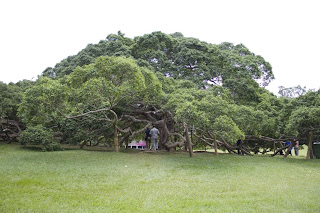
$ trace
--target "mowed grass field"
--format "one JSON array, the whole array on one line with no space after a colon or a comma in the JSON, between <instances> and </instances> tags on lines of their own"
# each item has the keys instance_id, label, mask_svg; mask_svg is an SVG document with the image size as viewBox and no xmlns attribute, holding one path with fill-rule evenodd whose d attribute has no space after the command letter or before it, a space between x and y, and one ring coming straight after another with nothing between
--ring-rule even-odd
<instances>
[{"instance_id":1,"label":"mowed grass field","mask_svg":"<svg viewBox=\"0 0 320 213\"><path fill-rule=\"evenodd\" d=\"M164 151L154 152L146 152L134 150L122 150L118 154L112 150L87 148L83 150L68 149L57 152L41 152L37 149L25 148L17 144L10 144L0 143L0 212L146 212L292 212L320 212L320 160L316 159L307 161L302 157L289 157L285 159L281 156L272 157L268 156L243 156L224 154L216 156L210 153L196 153L192 159L184 152L169 153Z\"/></svg>"}]
</instances>

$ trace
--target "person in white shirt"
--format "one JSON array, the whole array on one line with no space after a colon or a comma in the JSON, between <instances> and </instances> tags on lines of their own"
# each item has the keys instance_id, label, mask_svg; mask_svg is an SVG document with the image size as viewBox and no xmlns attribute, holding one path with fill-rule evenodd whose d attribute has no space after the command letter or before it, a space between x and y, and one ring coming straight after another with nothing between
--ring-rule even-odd
<instances>
[{"instance_id":1,"label":"person in white shirt","mask_svg":"<svg viewBox=\"0 0 320 213\"><path fill-rule=\"evenodd\" d=\"M153 150L157 150L158 148L158 140L157 140L160 133L159 132L159 131L155 126L154 124L153 127L150 131L152 146L153 146Z\"/></svg>"}]
</instances>

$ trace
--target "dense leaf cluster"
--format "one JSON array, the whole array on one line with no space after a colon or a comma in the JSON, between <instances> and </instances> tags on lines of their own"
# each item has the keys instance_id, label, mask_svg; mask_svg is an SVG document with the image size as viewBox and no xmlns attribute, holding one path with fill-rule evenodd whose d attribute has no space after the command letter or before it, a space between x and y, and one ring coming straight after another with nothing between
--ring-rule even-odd
<instances>
[{"instance_id":1,"label":"dense leaf cluster","mask_svg":"<svg viewBox=\"0 0 320 213\"><path fill-rule=\"evenodd\" d=\"M32 126L27 129L21 134L20 139L20 143L24 145L26 144L41 145L42 145L43 152L44 151L57 151L61 150L60 144L56 141L54 140L53 133L51 129L47 129L41 125L36 125L38 126Z\"/></svg>"},{"instance_id":2,"label":"dense leaf cluster","mask_svg":"<svg viewBox=\"0 0 320 213\"><path fill-rule=\"evenodd\" d=\"M60 62L53 68L47 68L43 73L44 76L53 77L60 77L68 75L74 71L76 67L91 64L100 56L122 56L134 58L139 66L145 67L155 72L159 72L168 77L172 77L178 79L190 80L196 84L198 88L206 88L215 85L221 85L229 89L232 94L233 98L240 102L257 101L258 97L256 90L259 88L259 84L265 86L274 78L271 65L260 56L257 56L242 44L236 45L229 43L224 43L217 45L204 42L194 38L187 38L179 33L168 35L161 32L156 32L131 39L126 37L119 31L117 35L113 34L109 35L106 39L101 41L97 44L90 44L84 49L74 56L70 56Z\"/></svg>"}]
</instances>

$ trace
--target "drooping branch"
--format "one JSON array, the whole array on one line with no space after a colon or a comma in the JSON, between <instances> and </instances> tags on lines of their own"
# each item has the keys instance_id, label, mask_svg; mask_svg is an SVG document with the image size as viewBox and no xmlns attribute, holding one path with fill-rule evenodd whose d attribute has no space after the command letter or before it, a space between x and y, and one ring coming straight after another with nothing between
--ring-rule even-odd
<instances>
[{"instance_id":1,"label":"drooping branch","mask_svg":"<svg viewBox=\"0 0 320 213\"><path fill-rule=\"evenodd\" d=\"M157 108L153 107L149 107L148 111L144 110L147 108L139 108L132 111L132 116L126 116L126 117L138 122L145 122L147 121L156 126L159 130L161 134L160 135L160 145L168 150L172 149L176 147L182 147L183 145L186 141L185 137L181 134L177 132L173 131L173 132L168 129L168 125L170 124L174 125L173 116L169 111L158 110ZM181 138L181 142L175 142L173 143L169 142L169 137L174 136ZM136 134L140 133L147 128L145 127L144 129L138 130ZM140 116L144 117L144 119L138 119L135 117L139 117Z\"/></svg>"},{"instance_id":2,"label":"drooping branch","mask_svg":"<svg viewBox=\"0 0 320 213\"><path fill-rule=\"evenodd\" d=\"M187 140L186 136L184 136L178 132L173 132L169 131L168 126L167 127L168 120L171 120L172 113L168 113L163 120L162 120L157 124L162 126L162 129L164 137L162 142L165 148L168 150L178 147L182 147L187 141L185 140ZM179 142L170 143L169 140L169 139L172 135L173 136L181 138L181 141ZM190 140L191 147L193 145ZM167 118L167 116L168 114L170 119Z\"/></svg>"},{"instance_id":3,"label":"drooping branch","mask_svg":"<svg viewBox=\"0 0 320 213\"><path fill-rule=\"evenodd\" d=\"M202 135L200 136L195 133L194 132L194 136L201 140L203 142L211 146L214 146L214 144L209 142L209 141L214 142L216 140L217 144L219 147L223 146L227 149L229 153L233 153L237 154L236 150L240 149L242 152L248 155L252 156L252 154L248 151L242 146L243 147L236 147L232 146L224 140L224 138L220 136L220 138L223 140L221 141L214 138L214 137L211 133L207 131L206 134L210 137L205 137L205 131L201 130L199 131L202 132Z\"/></svg>"},{"instance_id":4,"label":"drooping branch","mask_svg":"<svg viewBox=\"0 0 320 213\"><path fill-rule=\"evenodd\" d=\"M259 136L249 135L245 135L245 140L260 140L268 142L277 142L281 141L292 140L296 138L297 137L290 136L292 137L288 136L290 137L286 136L284 139L283 137L276 139L264 136L261 136L257 137Z\"/></svg>"},{"instance_id":5,"label":"drooping branch","mask_svg":"<svg viewBox=\"0 0 320 213\"><path fill-rule=\"evenodd\" d=\"M193 133L194 136L199 139L203 142L207 144L208 145L213 147L214 145L213 143L207 142L210 141L214 142L214 138L210 138L203 136L205 135L200 136L195 133ZM223 145L223 143L221 141L217 140L216 139L217 143L217 144L219 147Z\"/></svg>"},{"instance_id":6,"label":"drooping branch","mask_svg":"<svg viewBox=\"0 0 320 213\"><path fill-rule=\"evenodd\" d=\"M226 142L224 138L220 136L223 141L222 143L223 143L226 148L229 152L230 154L231 152L237 154L237 152L235 152L236 148L234 147L233 147Z\"/></svg>"},{"instance_id":7,"label":"drooping branch","mask_svg":"<svg viewBox=\"0 0 320 213\"><path fill-rule=\"evenodd\" d=\"M99 109L90 111L83 113L73 116L66 116L67 118L72 119L78 118L81 117L85 117L85 116L87 117L91 114L93 114L101 112L112 112L110 113L115 114L114 111L108 108L101 108L103 109ZM110 122L112 121L112 120L105 116L105 119L103 120L106 120Z\"/></svg>"},{"instance_id":8,"label":"drooping branch","mask_svg":"<svg viewBox=\"0 0 320 213\"><path fill-rule=\"evenodd\" d=\"M129 136L132 137L137 134L139 134L145 131L146 129L146 128L150 127L152 123L150 121L143 119L137 119L136 117L129 115L125 115L124 118L127 118L131 120L130 124L124 127L125 128L119 128L117 125L117 129L122 133L129 133ZM137 123L147 123L144 127L138 130L134 131L131 130L131 126Z\"/></svg>"},{"instance_id":9,"label":"drooping branch","mask_svg":"<svg viewBox=\"0 0 320 213\"><path fill-rule=\"evenodd\" d=\"M152 123L150 122L146 124L142 129L138 130L137 130L133 132L132 133L130 137L132 137L136 135L146 131L147 128L151 126Z\"/></svg>"},{"instance_id":10,"label":"drooping branch","mask_svg":"<svg viewBox=\"0 0 320 213\"><path fill-rule=\"evenodd\" d=\"M23 125L17 121L13 120L8 120L2 119L0 118L1 127L0 136L3 139L9 143L10 143L18 138L22 132L22 129Z\"/></svg>"},{"instance_id":11,"label":"drooping branch","mask_svg":"<svg viewBox=\"0 0 320 213\"><path fill-rule=\"evenodd\" d=\"M194 136L198 138L203 142L211 146L214 146L214 144L212 143L207 142L210 141L214 142L214 138L209 133L209 137L205 137L203 134L200 136L195 133L194 132ZM232 153L236 153L236 152L232 150L237 149L229 145L226 141L222 141L216 140L217 144L219 147L223 146L230 152L228 153L234 152ZM204 132L203 130L202 132Z\"/></svg>"},{"instance_id":12,"label":"drooping branch","mask_svg":"<svg viewBox=\"0 0 320 213\"><path fill-rule=\"evenodd\" d=\"M288 148L290 146L288 145L283 147L282 147L277 150L276 150L274 154L271 154L271 158L272 157L276 155L280 152Z\"/></svg>"}]
</instances>

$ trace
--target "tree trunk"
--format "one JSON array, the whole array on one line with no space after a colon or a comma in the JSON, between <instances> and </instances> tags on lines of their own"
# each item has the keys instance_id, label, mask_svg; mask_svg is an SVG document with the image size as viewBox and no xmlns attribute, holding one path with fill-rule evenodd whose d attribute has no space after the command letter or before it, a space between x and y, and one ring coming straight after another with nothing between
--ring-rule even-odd
<instances>
[{"instance_id":1,"label":"tree trunk","mask_svg":"<svg viewBox=\"0 0 320 213\"><path fill-rule=\"evenodd\" d=\"M310 131L308 135L308 149L306 159L310 159L313 158L312 143L313 135L313 131Z\"/></svg>"},{"instance_id":2,"label":"tree trunk","mask_svg":"<svg viewBox=\"0 0 320 213\"><path fill-rule=\"evenodd\" d=\"M215 155L218 155L217 146L216 135L214 132L214 143Z\"/></svg>"},{"instance_id":3,"label":"tree trunk","mask_svg":"<svg viewBox=\"0 0 320 213\"><path fill-rule=\"evenodd\" d=\"M286 158L289 154L290 152L292 155L291 150L293 146L293 143L291 142L287 149L287 150L284 156Z\"/></svg>"},{"instance_id":4,"label":"tree trunk","mask_svg":"<svg viewBox=\"0 0 320 213\"><path fill-rule=\"evenodd\" d=\"M190 140L192 144L193 138L193 126L190 131L191 133Z\"/></svg>"},{"instance_id":5,"label":"tree trunk","mask_svg":"<svg viewBox=\"0 0 320 213\"><path fill-rule=\"evenodd\" d=\"M128 149L129 139L129 135L128 135L125 140L126 148L127 149Z\"/></svg>"},{"instance_id":6,"label":"tree trunk","mask_svg":"<svg viewBox=\"0 0 320 213\"><path fill-rule=\"evenodd\" d=\"M193 157L193 150L192 146L188 132L188 128L186 124L185 127L185 131L186 143L188 147L190 157Z\"/></svg>"},{"instance_id":7,"label":"tree trunk","mask_svg":"<svg viewBox=\"0 0 320 213\"><path fill-rule=\"evenodd\" d=\"M186 140L186 143L184 145L184 150L187 151L188 149L188 142Z\"/></svg>"},{"instance_id":8,"label":"tree trunk","mask_svg":"<svg viewBox=\"0 0 320 213\"><path fill-rule=\"evenodd\" d=\"M280 152L286 149L288 147L286 146L284 147L282 147L277 150L276 151L275 153L270 156L272 157L276 155ZM281 144L281 146L282 146L282 145Z\"/></svg>"},{"instance_id":9,"label":"tree trunk","mask_svg":"<svg viewBox=\"0 0 320 213\"><path fill-rule=\"evenodd\" d=\"M84 140L81 144L80 142L80 149L84 149L83 148L86 144L86 142Z\"/></svg>"},{"instance_id":10,"label":"tree trunk","mask_svg":"<svg viewBox=\"0 0 320 213\"><path fill-rule=\"evenodd\" d=\"M119 143L118 136L118 132L116 124L114 124L114 143L116 152L119 152Z\"/></svg>"}]
</instances>

